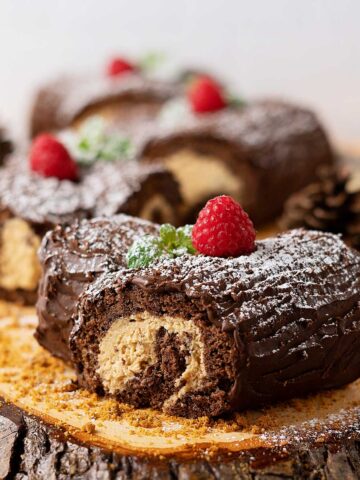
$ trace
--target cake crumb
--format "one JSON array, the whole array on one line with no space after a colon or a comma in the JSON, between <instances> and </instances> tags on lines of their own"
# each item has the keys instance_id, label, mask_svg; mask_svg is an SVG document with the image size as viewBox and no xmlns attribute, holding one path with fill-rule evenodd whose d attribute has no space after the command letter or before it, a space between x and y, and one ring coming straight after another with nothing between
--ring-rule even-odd
<instances>
[{"instance_id":1,"label":"cake crumb","mask_svg":"<svg viewBox=\"0 0 360 480\"><path fill-rule=\"evenodd\" d=\"M92 434L96 431L96 427L95 427L94 423L90 422L88 422L83 425L82 430L87 433Z\"/></svg>"}]
</instances>

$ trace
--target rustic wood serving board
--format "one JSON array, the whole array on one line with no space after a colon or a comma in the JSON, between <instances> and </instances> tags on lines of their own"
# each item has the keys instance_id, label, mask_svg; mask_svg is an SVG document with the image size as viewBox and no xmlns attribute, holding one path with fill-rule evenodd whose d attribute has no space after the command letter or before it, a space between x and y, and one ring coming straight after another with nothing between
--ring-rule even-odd
<instances>
[{"instance_id":1,"label":"rustic wood serving board","mask_svg":"<svg viewBox=\"0 0 360 480\"><path fill-rule=\"evenodd\" d=\"M195 421L166 416L152 410L136 410L108 399L101 399L77 387L73 372L38 346L32 335L36 320L33 309L25 309L0 303L0 395L2 399L0 410L0 478L35 479L75 478L108 479L271 479L307 478L312 479L360 479L360 380L342 389L260 410L243 413L224 420L211 421L205 417Z\"/></svg>"}]
</instances>

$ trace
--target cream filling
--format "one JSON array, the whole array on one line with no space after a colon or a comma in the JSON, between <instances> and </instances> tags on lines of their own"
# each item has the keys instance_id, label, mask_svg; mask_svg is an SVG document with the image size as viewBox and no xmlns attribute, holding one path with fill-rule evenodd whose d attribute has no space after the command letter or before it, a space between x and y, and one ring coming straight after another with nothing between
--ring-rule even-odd
<instances>
[{"instance_id":1,"label":"cream filling","mask_svg":"<svg viewBox=\"0 0 360 480\"><path fill-rule=\"evenodd\" d=\"M150 100L140 102L129 100L120 99L93 105L87 108L74 119L71 126L76 130L80 129L92 116L101 117L105 122L108 125L115 123L120 130L128 131L129 127L135 126L142 122L148 121L156 116L161 106L161 105Z\"/></svg>"},{"instance_id":2,"label":"cream filling","mask_svg":"<svg viewBox=\"0 0 360 480\"><path fill-rule=\"evenodd\" d=\"M186 367L183 373L176 381L175 387L180 389L165 401L164 407L172 405L178 399L190 391L200 388L206 376L204 356L204 345L202 341L200 329L192 322L179 317L172 317L168 316L158 317L146 312L142 312L126 318L117 319L111 326L99 345L98 366L97 372L100 377L105 388L110 394L115 394L121 391L129 381L148 368L156 363L156 335L160 328L164 327L169 333L176 333L182 345L182 349L186 350L190 353L186 358Z\"/></svg>"},{"instance_id":3,"label":"cream filling","mask_svg":"<svg viewBox=\"0 0 360 480\"><path fill-rule=\"evenodd\" d=\"M154 212L159 212L160 214L161 223L168 223L175 224L174 210L169 203L165 200L163 196L159 194L156 194L149 199L144 206L140 212L138 217L151 221L158 221L158 219Z\"/></svg>"},{"instance_id":4,"label":"cream filling","mask_svg":"<svg viewBox=\"0 0 360 480\"><path fill-rule=\"evenodd\" d=\"M210 194L228 194L240 201L243 188L242 182L227 168L225 163L217 157L196 153L188 149L182 149L166 158L165 163L168 168L174 175L180 184L181 190L185 203L189 206L193 206L204 200Z\"/></svg>"},{"instance_id":5,"label":"cream filling","mask_svg":"<svg viewBox=\"0 0 360 480\"><path fill-rule=\"evenodd\" d=\"M110 123L115 120L119 112L119 108L117 104L110 103L110 104L99 105L95 105L88 108L85 112L78 115L72 123L72 127L77 130L83 127L86 122L90 119L95 116L97 117L101 117L106 123Z\"/></svg>"},{"instance_id":6,"label":"cream filling","mask_svg":"<svg viewBox=\"0 0 360 480\"><path fill-rule=\"evenodd\" d=\"M40 278L41 270L37 254L38 249L40 245L40 239L34 232L28 223L21 219L13 218L4 222L1 228L0 253L0 286L5 289L10 290L22 289L31 291L36 289Z\"/></svg>"}]
</instances>

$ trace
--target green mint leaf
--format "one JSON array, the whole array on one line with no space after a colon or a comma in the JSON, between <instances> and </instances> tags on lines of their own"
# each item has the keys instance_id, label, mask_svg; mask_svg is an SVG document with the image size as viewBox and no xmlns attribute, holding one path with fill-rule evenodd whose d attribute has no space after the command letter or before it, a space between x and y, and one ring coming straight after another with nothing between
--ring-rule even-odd
<instances>
[{"instance_id":1,"label":"green mint leaf","mask_svg":"<svg viewBox=\"0 0 360 480\"><path fill-rule=\"evenodd\" d=\"M160 241L164 248L168 248L172 245L176 238L176 228L173 226L169 224L163 224L160 228L159 233Z\"/></svg>"},{"instance_id":2,"label":"green mint leaf","mask_svg":"<svg viewBox=\"0 0 360 480\"><path fill-rule=\"evenodd\" d=\"M177 236L178 246L186 249L186 252L190 254L194 254L196 253L196 249L194 247L192 243L192 225L186 225L183 227L179 227L177 230Z\"/></svg>"},{"instance_id":3,"label":"green mint leaf","mask_svg":"<svg viewBox=\"0 0 360 480\"><path fill-rule=\"evenodd\" d=\"M85 152L89 151L90 147L90 145L88 139L84 138L82 139L81 139L78 145L79 149L85 151Z\"/></svg>"},{"instance_id":4,"label":"green mint leaf","mask_svg":"<svg viewBox=\"0 0 360 480\"><path fill-rule=\"evenodd\" d=\"M155 71L164 63L166 56L164 53L158 52L149 52L146 54L139 60L138 64L141 70L146 73L150 73Z\"/></svg>"},{"instance_id":5,"label":"green mint leaf","mask_svg":"<svg viewBox=\"0 0 360 480\"><path fill-rule=\"evenodd\" d=\"M127 253L127 264L129 268L143 268L148 266L157 259L163 256L174 258L187 254L195 254L197 250L193 247L191 238L192 226L188 225L177 228L169 224L165 224L160 227L158 236L146 236L141 239L135 241Z\"/></svg>"},{"instance_id":6,"label":"green mint leaf","mask_svg":"<svg viewBox=\"0 0 360 480\"><path fill-rule=\"evenodd\" d=\"M227 101L229 105L234 107L237 108L241 108L245 106L246 106L246 102L242 97L232 94L228 94L227 97Z\"/></svg>"},{"instance_id":7,"label":"green mint leaf","mask_svg":"<svg viewBox=\"0 0 360 480\"><path fill-rule=\"evenodd\" d=\"M106 125L104 120L98 116L94 116L87 121L80 130L77 142L74 148L75 152L75 156L80 164L90 165L99 160L108 161L112 161L122 159L126 159L130 157L132 153L132 144L128 138L113 134L108 134L106 131Z\"/></svg>"},{"instance_id":8,"label":"green mint leaf","mask_svg":"<svg viewBox=\"0 0 360 480\"><path fill-rule=\"evenodd\" d=\"M159 246L156 238L152 236L146 236L143 238L135 241L130 248L127 254L127 263L128 267L132 269L137 268L142 268L146 267L152 263L158 258L162 255L162 250Z\"/></svg>"}]
</instances>

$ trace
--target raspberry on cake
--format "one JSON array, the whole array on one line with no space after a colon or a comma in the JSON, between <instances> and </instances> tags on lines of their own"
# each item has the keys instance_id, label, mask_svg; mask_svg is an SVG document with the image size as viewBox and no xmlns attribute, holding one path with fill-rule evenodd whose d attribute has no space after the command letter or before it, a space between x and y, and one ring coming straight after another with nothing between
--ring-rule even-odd
<instances>
[{"instance_id":1,"label":"raspberry on cake","mask_svg":"<svg viewBox=\"0 0 360 480\"><path fill-rule=\"evenodd\" d=\"M255 240L256 234L252 222L242 207L229 196L219 196L207 202L205 206L200 212L197 220L192 231L192 239L194 247L201 253L205 255L222 257L237 256L250 253L255 249Z\"/></svg>"},{"instance_id":2,"label":"raspberry on cake","mask_svg":"<svg viewBox=\"0 0 360 480\"><path fill-rule=\"evenodd\" d=\"M75 367L80 384L92 391L110 396L139 407L154 407L171 414L189 417L214 416L343 385L360 376L360 255L346 246L337 235L315 231L295 230L256 243L256 249L250 254L227 258L213 257L193 253L186 243L187 230L177 233L170 229L160 232L158 225L124 216L116 216L108 219L84 221L67 227L59 227L45 236L40 253L43 272L37 309L40 320L36 335L39 342L53 354L66 360ZM139 242L130 257L143 254L148 247L160 248L160 255L148 250L151 260L141 268L128 268L129 250L135 242Z\"/></svg>"},{"instance_id":3,"label":"raspberry on cake","mask_svg":"<svg viewBox=\"0 0 360 480\"><path fill-rule=\"evenodd\" d=\"M108 76L113 77L133 72L137 70L136 66L133 63L126 59L122 57L115 57L108 63L107 67L106 72Z\"/></svg>"},{"instance_id":4,"label":"raspberry on cake","mask_svg":"<svg viewBox=\"0 0 360 480\"><path fill-rule=\"evenodd\" d=\"M124 213L138 216L161 223L166 222L178 223L178 211L181 201L178 186L170 173L160 166L145 166L129 160L105 161L98 160L86 166L78 165L65 147L53 136L46 134L39 137L35 140L30 152L28 168L22 159L12 159L0 171L0 298L28 303L35 303L40 272L40 268L37 253L41 239L48 230L59 224L68 224L80 219Z\"/></svg>"},{"instance_id":5,"label":"raspberry on cake","mask_svg":"<svg viewBox=\"0 0 360 480\"><path fill-rule=\"evenodd\" d=\"M179 182L184 200L183 222L193 222L199 210L209 198L221 194L231 195L244 207L257 227L275 218L281 211L285 200L293 193L311 182L315 177L316 171L320 165L328 165L334 163L334 155L323 128L313 113L296 105L275 100L261 101L253 101L236 108L230 104L219 110L212 100L204 96L203 102L209 101L209 111L198 114L191 111L195 104L195 98L185 112L183 106L177 115L173 102L165 106L163 112L160 116L164 120L156 122L153 129L147 131L138 152L141 162L162 162L175 176Z\"/></svg>"},{"instance_id":6,"label":"raspberry on cake","mask_svg":"<svg viewBox=\"0 0 360 480\"><path fill-rule=\"evenodd\" d=\"M213 112L225 108L226 104L225 96L220 85L215 82L214 80L207 76L200 76L191 81L187 93L192 110L196 113Z\"/></svg>"},{"instance_id":7,"label":"raspberry on cake","mask_svg":"<svg viewBox=\"0 0 360 480\"><path fill-rule=\"evenodd\" d=\"M77 180L79 175L77 163L70 155L65 146L53 136L49 134L42 134L35 138L30 151L29 158L31 170L45 177L55 177L61 180Z\"/></svg>"}]
</instances>

